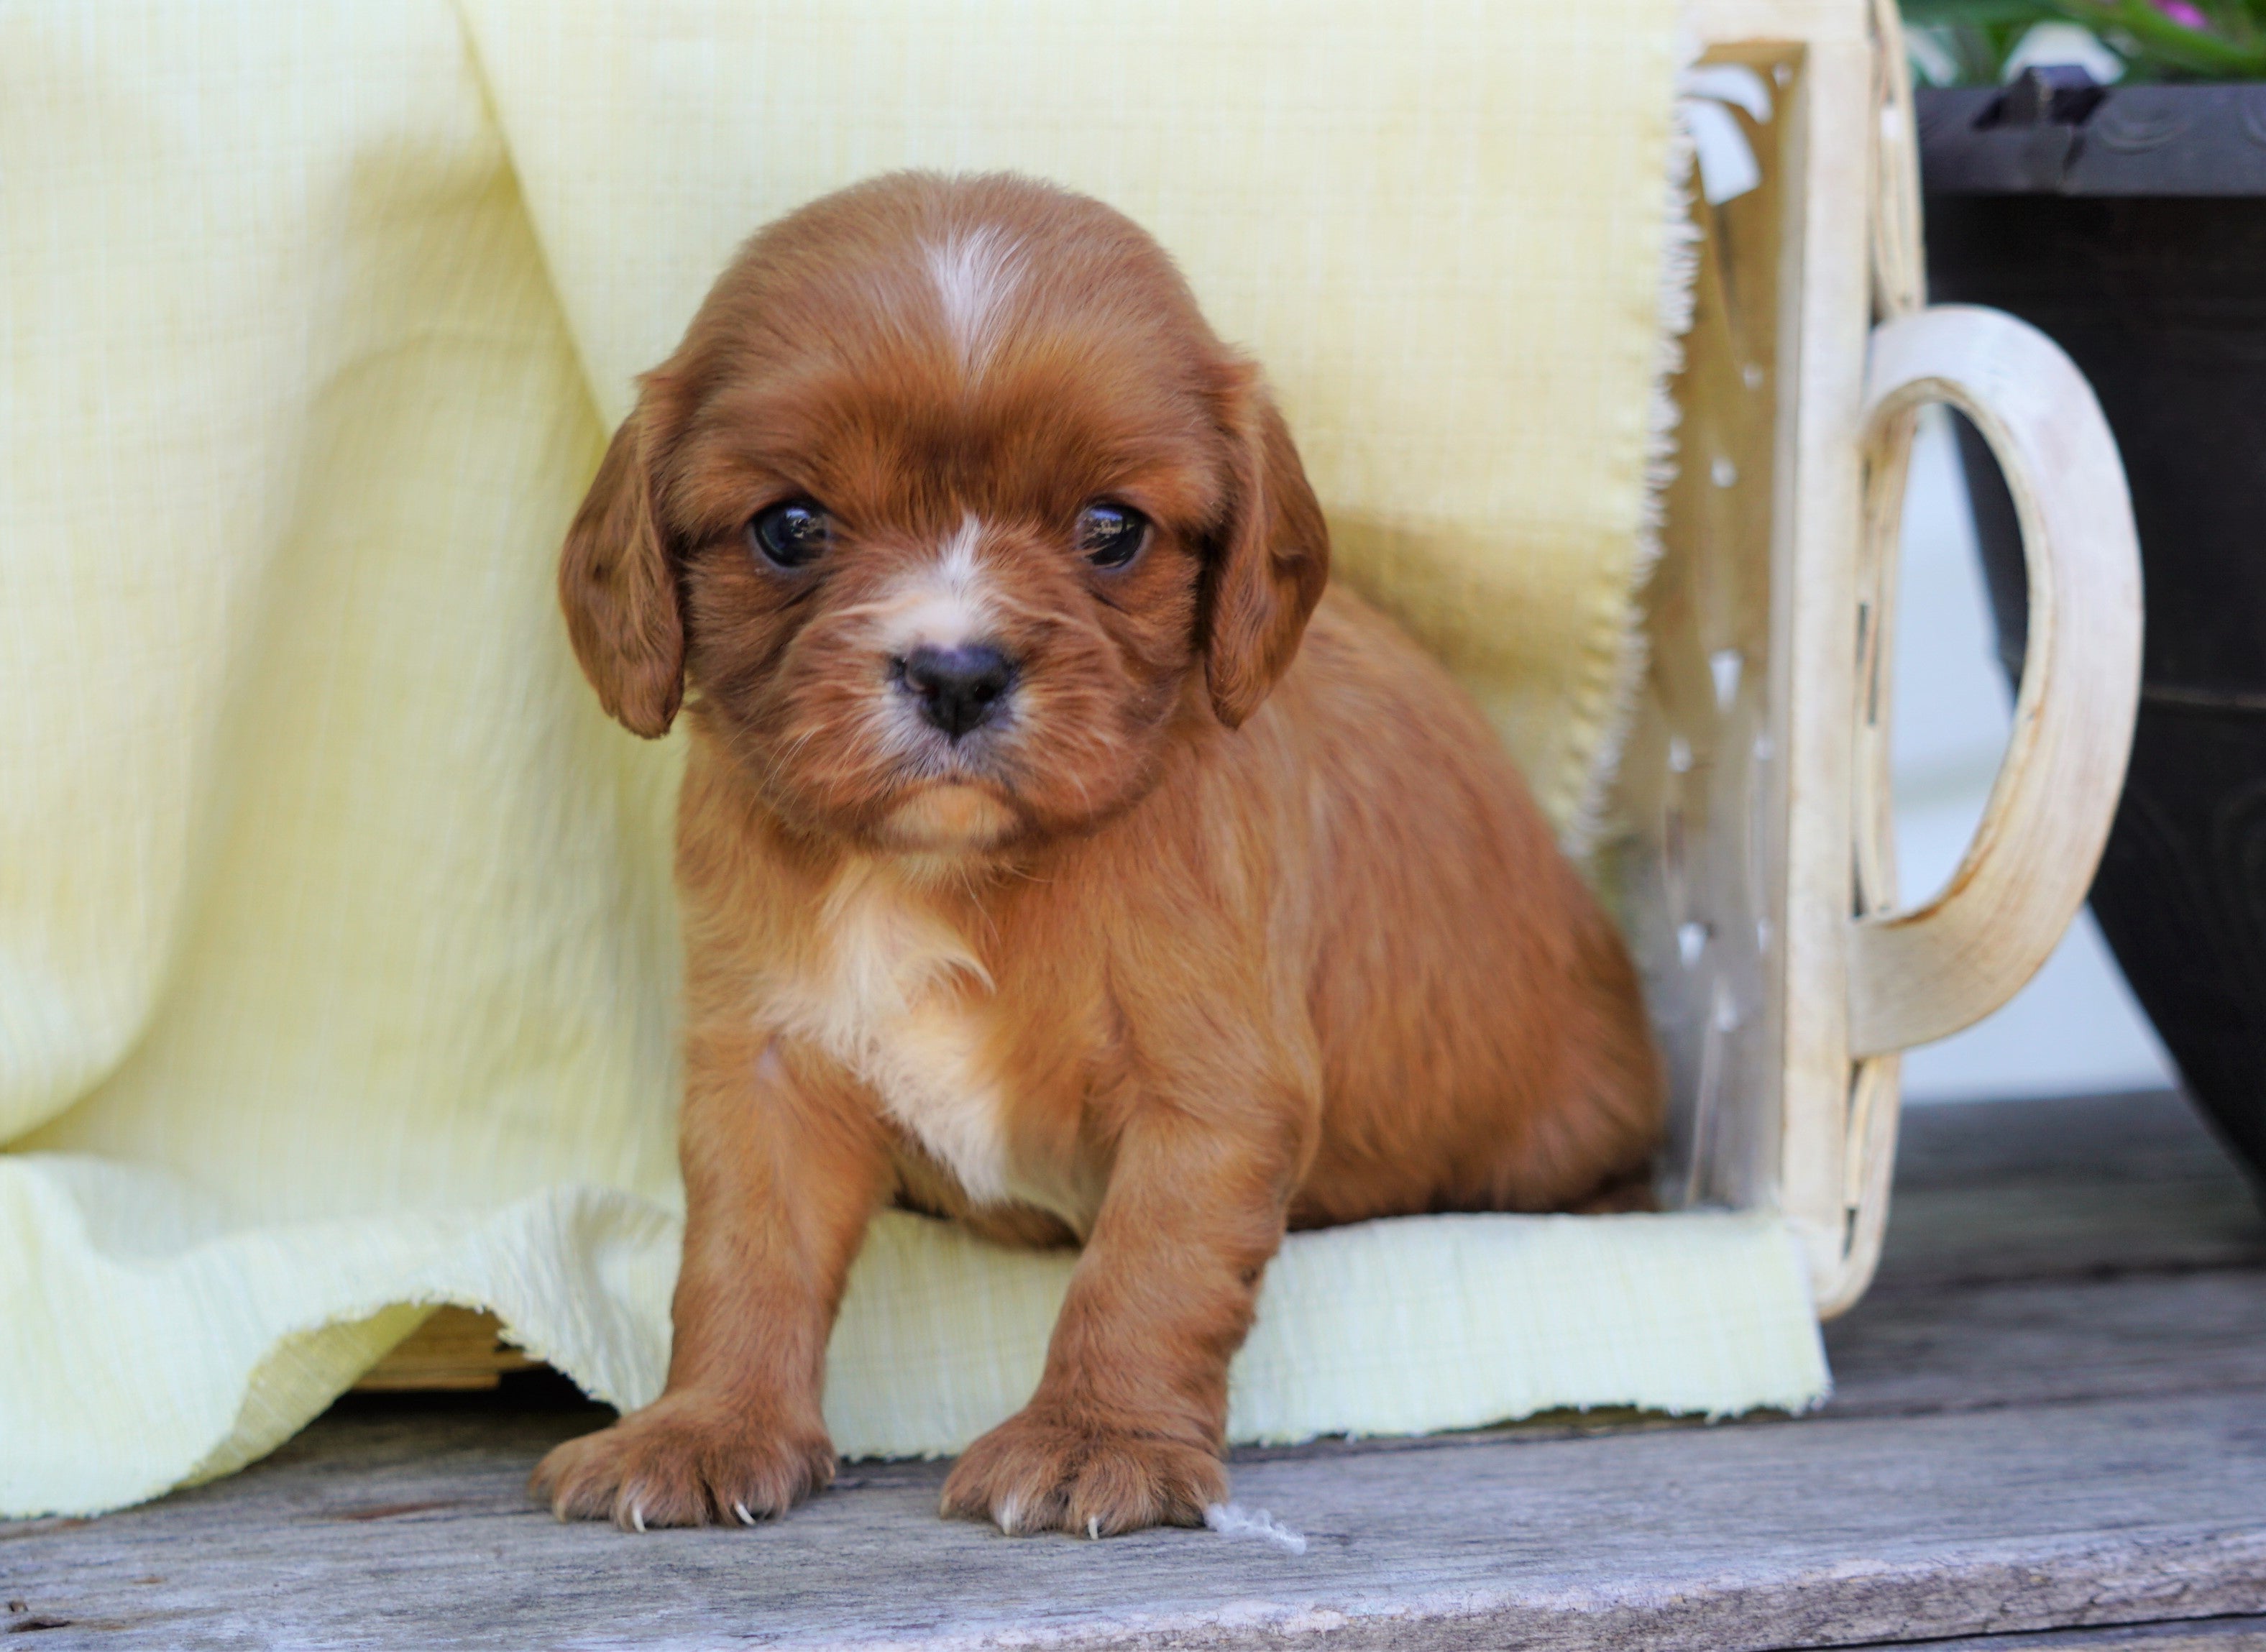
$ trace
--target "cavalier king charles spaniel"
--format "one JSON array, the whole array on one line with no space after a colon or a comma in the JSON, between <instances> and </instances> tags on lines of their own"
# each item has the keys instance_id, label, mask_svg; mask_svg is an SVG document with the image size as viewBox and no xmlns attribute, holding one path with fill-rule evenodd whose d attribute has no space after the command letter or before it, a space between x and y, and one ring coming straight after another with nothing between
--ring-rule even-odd
<instances>
[{"instance_id":1,"label":"cavalier king charles spaniel","mask_svg":"<svg viewBox=\"0 0 2266 1652\"><path fill-rule=\"evenodd\" d=\"M1253 362L1220 342L1166 252L1131 221L1093 200L1017 177L895 174L821 199L759 232L720 276L673 356L647 375L566 536L559 582L574 648L608 713L644 737L690 726L676 849L687 966L681 1149L688 1209L666 1392L653 1404L551 1452L533 1481L558 1514L644 1527L766 1520L830 1482L836 1460L820 1407L829 1331L870 1215L891 1202L1006 1243L1081 1250L1030 1402L968 1449L944 1485L944 1513L1095 1537L1202 1519L1223 1497L1227 1375L1284 1232L1418 1212L1641 1209L1662 1118L1662 1079L1629 958L1473 704L1387 619L1327 581L1328 530L1290 436Z\"/></svg>"}]
</instances>

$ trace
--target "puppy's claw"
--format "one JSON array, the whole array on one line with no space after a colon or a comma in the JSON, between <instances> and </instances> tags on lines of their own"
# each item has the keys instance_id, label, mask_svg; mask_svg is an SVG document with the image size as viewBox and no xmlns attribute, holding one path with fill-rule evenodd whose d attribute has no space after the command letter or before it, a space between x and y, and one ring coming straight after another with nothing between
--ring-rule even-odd
<instances>
[{"instance_id":1,"label":"puppy's claw","mask_svg":"<svg viewBox=\"0 0 2266 1652\"><path fill-rule=\"evenodd\" d=\"M749 1414L746 1407L696 1396L666 1399L607 1428L564 1443L547 1456L531 1478L531 1488L559 1519L610 1518L625 1531L640 1532L735 1521L749 1527L784 1514L799 1501L831 1482L835 1467L831 1447L820 1429L788 1429Z\"/></svg>"},{"instance_id":2,"label":"puppy's claw","mask_svg":"<svg viewBox=\"0 0 2266 1652\"><path fill-rule=\"evenodd\" d=\"M947 1480L940 1510L947 1516L990 1520L1007 1536L1056 1531L1098 1539L1157 1525L1201 1526L1207 1505L1224 1501L1227 1478L1217 1456L1204 1446L1034 1406L972 1444Z\"/></svg>"}]
</instances>

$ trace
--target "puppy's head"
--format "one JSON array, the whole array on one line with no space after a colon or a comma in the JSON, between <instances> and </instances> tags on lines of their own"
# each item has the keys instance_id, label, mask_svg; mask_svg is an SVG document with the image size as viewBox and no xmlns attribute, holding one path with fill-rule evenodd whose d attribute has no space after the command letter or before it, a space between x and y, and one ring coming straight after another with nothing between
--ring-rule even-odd
<instances>
[{"instance_id":1,"label":"puppy's head","mask_svg":"<svg viewBox=\"0 0 2266 1652\"><path fill-rule=\"evenodd\" d=\"M889 176L818 201L757 235L718 281L674 357L647 376L568 534L559 579L575 652L609 711L641 735L665 733L690 683L698 713L772 808L798 828L896 851L978 851L1093 824L1143 794L1173 739L1212 719L1233 727L1252 714L1289 662L1327 577L1327 531L1290 438L1252 366L1215 339L1165 252L1127 219L1092 201L1023 179Z\"/></svg>"}]
</instances>

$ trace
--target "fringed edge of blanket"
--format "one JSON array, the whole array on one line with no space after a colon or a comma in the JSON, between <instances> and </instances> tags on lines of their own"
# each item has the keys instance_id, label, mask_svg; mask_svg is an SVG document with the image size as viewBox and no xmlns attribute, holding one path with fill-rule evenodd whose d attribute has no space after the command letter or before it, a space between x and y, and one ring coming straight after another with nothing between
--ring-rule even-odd
<instances>
[{"instance_id":1,"label":"fringed edge of blanket","mask_svg":"<svg viewBox=\"0 0 2266 1652\"><path fill-rule=\"evenodd\" d=\"M1611 684L1598 726L1597 742L1579 797L1561 837L1561 847L1577 861L1586 862L1604 834L1624 749L1634 720L1649 659L1642 596L1663 554L1668 493L1678 473L1680 409L1673 394L1673 384L1685 364L1685 340L1694 321L1703 231L1692 215L1696 143L1678 98L1672 99L1663 200L1663 243L1656 301L1657 321L1649 385L1642 503L1610 672ZM1698 62L1705 46L1687 17L1676 30L1673 69L1677 79Z\"/></svg>"}]
</instances>

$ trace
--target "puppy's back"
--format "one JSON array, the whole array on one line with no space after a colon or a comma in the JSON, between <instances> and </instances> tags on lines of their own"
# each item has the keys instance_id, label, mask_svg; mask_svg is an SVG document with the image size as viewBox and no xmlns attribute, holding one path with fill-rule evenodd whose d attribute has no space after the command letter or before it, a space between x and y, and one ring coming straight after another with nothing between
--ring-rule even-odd
<instances>
[{"instance_id":1,"label":"puppy's back","mask_svg":"<svg viewBox=\"0 0 2266 1652\"><path fill-rule=\"evenodd\" d=\"M1633 968L1613 925L1562 854L1516 769L1468 698L1390 622L1334 586L1316 611L1298 657L1252 732L1305 771L1310 887L1304 892L1313 1013L1323 1066L1324 1129L1318 1155L1293 1211L1294 1225L1316 1225L1421 1210L1552 1210L1638 1205L1662 1120L1662 1083Z\"/></svg>"}]
</instances>

